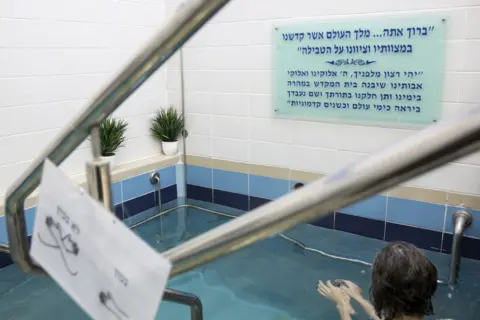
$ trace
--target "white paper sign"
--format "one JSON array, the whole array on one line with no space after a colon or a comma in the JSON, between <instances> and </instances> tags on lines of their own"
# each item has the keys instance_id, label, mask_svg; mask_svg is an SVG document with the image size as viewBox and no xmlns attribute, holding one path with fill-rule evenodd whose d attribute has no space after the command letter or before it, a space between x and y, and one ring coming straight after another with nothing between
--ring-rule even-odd
<instances>
[{"instance_id":1,"label":"white paper sign","mask_svg":"<svg viewBox=\"0 0 480 320\"><path fill-rule=\"evenodd\" d=\"M93 318L99 320L139 320L154 319L166 285L171 267L171 263L150 247L111 213L104 209L101 205L67 177L54 164L47 160L44 166L38 206L35 221L31 250L31 255L70 296Z\"/></svg>"}]
</instances>

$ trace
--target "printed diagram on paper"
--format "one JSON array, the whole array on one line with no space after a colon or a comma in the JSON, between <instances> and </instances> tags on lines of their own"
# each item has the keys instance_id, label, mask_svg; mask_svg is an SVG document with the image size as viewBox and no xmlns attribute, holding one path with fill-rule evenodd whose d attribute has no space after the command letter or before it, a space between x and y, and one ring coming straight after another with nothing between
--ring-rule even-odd
<instances>
[{"instance_id":1,"label":"printed diagram on paper","mask_svg":"<svg viewBox=\"0 0 480 320\"><path fill-rule=\"evenodd\" d=\"M111 213L104 209L101 205L65 176L61 170L47 160L44 169L32 240L31 255L66 292L94 319L110 320L154 319L169 276L172 264L139 238Z\"/></svg>"}]
</instances>

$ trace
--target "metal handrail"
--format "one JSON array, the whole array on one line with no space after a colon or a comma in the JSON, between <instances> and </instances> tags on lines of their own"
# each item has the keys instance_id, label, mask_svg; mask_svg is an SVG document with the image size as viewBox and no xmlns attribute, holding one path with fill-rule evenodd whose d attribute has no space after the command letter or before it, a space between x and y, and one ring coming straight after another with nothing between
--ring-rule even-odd
<instances>
[{"instance_id":1,"label":"metal handrail","mask_svg":"<svg viewBox=\"0 0 480 320\"><path fill-rule=\"evenodd\" d=\"M480 149L480 114L479 110L453 121L439 123L380 153L371 156L357 164L311 184L223 225L196 237L163 253L173 264L172 276L185 272L220 256L246 246L271 234L293 226L325 215L334 210L348 205L448 163ZM89 127L109 114L122 102L187 39L218 10L229 0L205 0L195 2L179 13L174 22L155 38L151 45L142 51L115 80L112 84L105 89L90 106L29 169L14 185L8 193L6 205L7 224L12 255L13 260L26 272L41 271L32 262L28 254L23 209L23 201L39 184L42 165L46 157L58 164L77 146L87 137Z\"/></svg>"},{"instance_id":2,"label":"metal handrail","mask_svg":"<svg viewBox=\"0 0 480 320\"><path fill-rule=\"evenodd\" d=\"M10 253L9 246L7 243L0 243L0 252L6 253Z\"/></svg>"},{"instance_id":3,"label":"metal handrail","mask_svg":"<svg viewBox=\"0 0 480 320\"><path fill-rule=\"evenodd\" d=\"M203 320L203 307L200 299L195 295L188 293L167 288L164 292L163 296L163 300L173 302L179 304L186 305L190 307L191 315L191 320Z\"/></svg>"},{"instance_id":4,"label":"metal handrail","mask_svg":"<svg viewBox=\"0 0 480 320\"><path fill-rule=\"evenodd\" d=\"M256 209L232 221L206 232L163 253L173 264L171 276L180 274L223 255L237 250L272 234L294 226L323 216L335 210L346 206L446 164L480 149L480 108L457 119L436 124L381 152L370 156L365 160L310 184L296 191Z\"/></svg>"},{"instance_id":5,"label":"metal handrail","mask_svg":"<svg viewBox=\"0 0 480 320\"><path fill-rule=\"evenodd\" d=\"M8 191L5 203L5 209L9 242L12 259L24 272L32 272L43 273L42 269L33 263L29 255L23 204L25 200L39 185L44 161L48 158L54 163L58 165L70 154L88 137L91 126L106 118L160 67L164 63L202 26L230 0L191 0L179 10L167 25L153 37L146 47L141 50L133 59L92 101L88 106L30 166L25 173L15 181Z\"/></svg>"}]
</instances>

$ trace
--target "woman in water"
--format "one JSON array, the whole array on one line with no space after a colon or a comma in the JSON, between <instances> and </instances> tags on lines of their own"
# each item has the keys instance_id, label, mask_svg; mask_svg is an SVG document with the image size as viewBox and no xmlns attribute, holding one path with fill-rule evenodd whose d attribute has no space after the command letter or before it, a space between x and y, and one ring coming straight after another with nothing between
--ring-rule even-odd
<instances>
[{"instance_id":1,"label":"woman in water","mask_svg":"<svg viewBox=\"0 0 480 320\"><path fill-rule=\"evenodd\" d=\"M380 251L373 262L372 273L372 282L370 290L370 297L371 303L363 297L361 289L354 283L344 280L338 280L333 283L328 280L326 284L319 280L317 289L320 294L330 299L336 304L342 320L350 320L355 311L350 304L351 298L357 301L371 318L375 320L423 320L425 316L434 314L432 301L437 287L437 269L424 255L421 251L413 245L402 242L392 242Z\"/></svg>"}]
</instances>

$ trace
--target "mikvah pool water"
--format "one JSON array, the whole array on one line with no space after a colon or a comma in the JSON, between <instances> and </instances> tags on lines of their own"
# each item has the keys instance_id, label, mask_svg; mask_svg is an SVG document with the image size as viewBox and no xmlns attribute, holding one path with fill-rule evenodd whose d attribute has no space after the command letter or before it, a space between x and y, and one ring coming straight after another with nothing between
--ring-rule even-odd
<instances>
[{"instance_id":1,"label":"mikvah pool water","mask_svg":"<svg viewBox=\"0 0 480 320\"><path fill-rule=\"evenodd\" d=\"M339 318L333 303L316 293L317 280L348 279L357 283L367 295L371 269L365 265L328 258L316 252L305 250L297 245L278 236L274 236L170 280L167 287L197 295L202 300L205 320L237 320L252 319L279 320L294 319L311 320ZM14 264L0 270L0 320L63 319L90 319L51 279L24 274ZM163 251L232 219L192 207L180 207L134 228L136 233L159 252ZM480 261L462 259L461 282L455 289L440 284L435 301L436 315L427 319L456 319L467 320L480 319ZM299 241L309 247L336 255L371 262L376 253L384 246L385 242L305 224L286 231L286 235ZM188 307L162 301L156 319L191 319ZM449 255L439 253L425 252L439 269L440 279L445 279L448 273ZM196 205L221 212L239 214L238 211L216 205L196 202ZM354 319L368 319L359 306L354 304L357 314Z\"/></svg>"}]
</instances>

